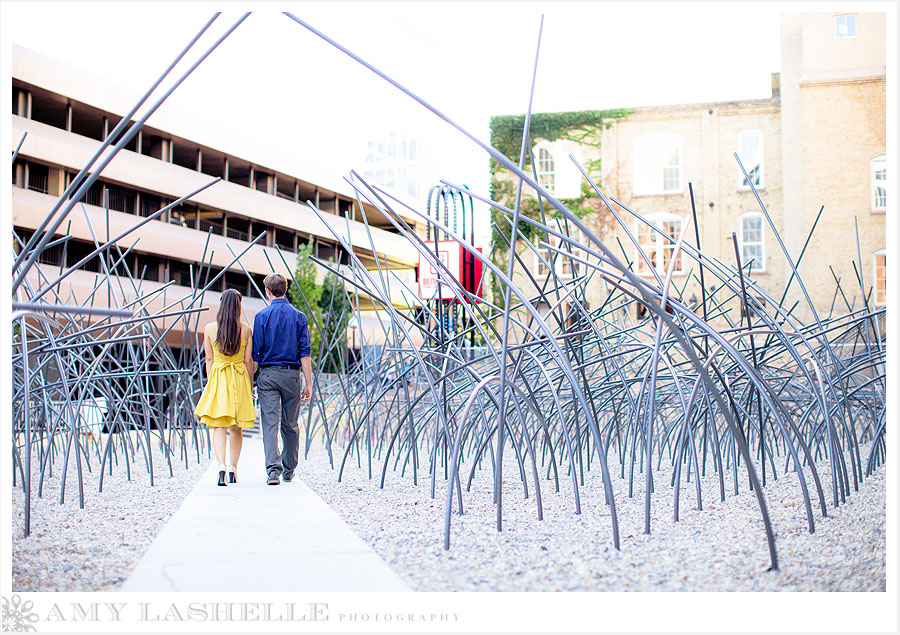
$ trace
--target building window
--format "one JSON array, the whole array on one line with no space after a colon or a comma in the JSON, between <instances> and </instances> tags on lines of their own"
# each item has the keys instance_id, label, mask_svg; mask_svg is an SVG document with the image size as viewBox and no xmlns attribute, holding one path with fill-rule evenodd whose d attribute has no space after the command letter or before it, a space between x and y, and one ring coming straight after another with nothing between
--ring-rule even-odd
<instances>
[{"instance_id":1,"label":"building window","mask_svg":"<svg viewBox=\"0 0 900 635\"><path fill-rule=\"evenodd\" d=\"M681 140L678 135L661 133L655 133L638 137L634 143L634 194L662 194L682 191L681 164Z\"/></svg>"},{"instance_id":2,"label":"building window","mask_svg":"<svg viewBox=\"0 0 900 635\"><path fill-rule=\"evenodd\" d=\"M58 244L51 247L44 248L39 255L39 263L57 266L61 266L63 263L63 244Z\"/></svg>"},{"instance_id":3,"label":"building window","mask_svg":"<svg viewBox=\"0 0 900 635\"><path fill-rule=\"evenodd\" d=\"M764 188L763 134L757 130L748 130L738 133L738 155L743 166L750 178L749 183L738 165L739 189L750 189L750 184L759 189Z\"/></svg>"},{"instance_id":4,"label":"building window","mask_svg":"<svg viewBox=\"0 0 900 635\"><path fill-rule=\"evenodd\" d=\"M739 223L739 234L738 236L742 267L749 267L751 272L765 272L765 253L763 217L761 213L752 212L741 215Z\"/></svg>"},{"instance_id":5,"label":"building window","mask_svg":"<svg viewBox=\"0 0 900 635\"><path fill-rule=\"evenodd\" d=\"M27 179L27 189L46 194L48 193L49 175L49 168L46 166L29 162L26 169Z\"/></svg>"},{"instance_id":6,"label":"building window","mask_svg":"<svg viewBox=\"0 0 900 635\"><path fill-rule=\"evenodd\" d=\"M873 159L870 166L871 182L871 203L873 211L882 211L886 210L887 198L886 159L885 154Z\"/></svg>"},{"instance_id":7,"label":"building window","mask_svg":"<svg viewBox=\"0 0 900 635\"><path fill-rule=\"evenodd\" d=\"M220 235L225 235L225 214L214 210L201 210L199 214L198 230L204 232Z\"/></svg>"},{"instance_id":8,"label":"building window","mask_svg":"<svg viewBox=\"0 0 900 635\"><path fill-rule=\"evenodd\" d=\"M143 217L149 217L157 212L168 204L167 200L157 195L142 192L140 196L139 215Z\"/></svg>"},{"instance_id":9,"label":"building window","mask_svg":"<svg viewBox=\"0 0 900 635\"><path fill-rule=\"evenodd\" d=\"M851 38L857 36L857 15L841 15L839 16L835 16L835 38Z\"/></svg>"},{"instance_id":10,"label":"building window","mask_svg":"<svg viewBox=\"0 0 900 635\"><path fill-rule=\"evenodd\" d=\"M546 147L538 147L537 164L538 183L551 194L555 194L555 163L552 155Z\"/></svg>"},{"instance_id":11,"label":"building window","mask_svg":"<svg viewBox=\"0 0 900 635\"><path fill-rule=\"evenodd\" d=\"M553 252L546 246L537 245L537 254L535 258L538 277L546 277L550 270L548 264L552 262ZM552 242L555 239L551 239Z\"/></svg>"},{"instance_id":12,"label":"building window","mask_svg":"<svg viewBox=\"0 0 900 635\"><path fill-rule=\"evenodd\" d=\"M886 251L882 250L874 253L875 305L877 307L881 307L886 305L886 277L887 273L886 264Z\"/></svg>"},{"instance_id":13,"label":"building window","mask_svg":"<svg viewBox=\"0 0 900 635\"><path fill-rule=\"evenodd\" d=\"M282 250L291 251L295 251L295 232L277 227L275 227L274 238L275 246Z\"/></svg>"},{"instance_id":14,"label":"building window","mask_svg":"<svg viewBox=\"0 0 900 635\"><path fill-rule=\"evenodd\" d=\"M566 255L570 253L577 258L585 258L583 250L551 234L549 242L564 253L554 251L547 247L538 245L537 250L541 258L535 256L537 275L544 278L549 272L549 264L553 262L557 277L564 278L570 278L583 272L584 265ZM572 240L583 245L587 244L586 238L580 229L570 227L569 235ZM556 229L559 233L566 233L558 221ZM557 257L554 264L553 256ZM539 241L545 239L538 237Z\"/></svg>"},{"instance_id":15,"label":"building window","mask_svg":"<svg viewBox=\"0 0 900 635\"><path fill-rule=\"evenodd\" d=\"M682 219L674 214L653 214L646 217L649 222L661 229L662 233L653 229L643 222L639 220L636 228L639 247L646 255L650 264L638 253L636 259L638 273L645 276L651 274L650 266L660 275L665 275L675 250L675 245L682 228ZM683 255L679 253L675 265L674 273L683 273Z\"/></svg>"},{"instance_id":16,"label":"building window","mask_svg":"<svg viewBox=\"0 0 900 635\"><path fill-rule=\"evenodd\" d=\"M419 168L417 140L397 133L391 133L376 141L368 140L362 175L365 182L383 187L396 193L417 199L419 195Z\"/></svg>"},{"instance_id":17,"label":"building window","mask_svg":"<svg viewBox=\"0 0 900 635\"><path fill-rule=\"evenodd\" d=\"M534 146L531 153L537 178L537 183L551 195L559 199L574 199L582 196L582 175L576 164L581 163L581 144L575 141L563 139L554 141L540 140ZM532 196L537 196L537 190L531 190ZM570 161L570 157L575 161Z\"/></svg>"},{"instance_id":18,"label":"building window","mask_svg":"<svg viewBox=\"0 0 900 635\"><path fill-rule=\"evenodd\" d=\"M109 209L118 211L129 214L135 214L136 208L136 193L134 190L108 185L107 189Z\"/></svg>"},{"instance_id":19,"label":"building window","mask_svg":"<svg viewBox=\"0 0 900 635\"><path fill-rule=\"evenodd\" d=\"M94 181L94 183L84 195L82 199L82 202L87 205L91 205L99 207L105 207L105 187L102 181Z\"/></svg>"},{"instance_id":20,"label":"building window","mask_svg":"<svg viewBox=\"0 0 900 635\"><path fill-rule=\"evenodd\" d=\"M144 280L158 282L159 280L159 274L160 264L164 263L164 259L152 254L136 255L135 263L135 267L132 273L136 276Z\"/></svg>"}]
</instances>

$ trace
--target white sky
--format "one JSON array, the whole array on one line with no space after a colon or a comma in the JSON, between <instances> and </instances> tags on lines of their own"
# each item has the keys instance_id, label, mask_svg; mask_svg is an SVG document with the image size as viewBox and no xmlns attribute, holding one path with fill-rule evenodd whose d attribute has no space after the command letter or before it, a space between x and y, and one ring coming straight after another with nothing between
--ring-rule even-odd
<instances>
[{"instance_id":1,"label":"white sky","mask_svg":"<svg viewBox=\"0 0 900 635\"><path fill-rule=\"evenodd\" d=\"M536 112L766 98L770 93L770 74L779 70L779 11L865 10L866 3L709 3L689 4L541 3L489 4L438 3L295 4L291 10L388 73L486 141L490 115L522 113L526 107L539 19L546 13L534 106ZM432 184L440 176L487 192L488 164L485 154L410 100L277 11L286 7L254 3L254 14L200 67L151 120L149 124L287 173L329 185L361 164L363 140L399 129L419 137L426 150ZM2 95L9 96L10 42L89 71L122 91L123 103L134 103L215 10L225 3L190 4L86 3L50 5L2 2L0 6L0 69L3 75ZM794 597L766 597L760 606L778 616L784 629L800 629L810 615L826 615L815 593ZM709 602L691 617L697 630L728 622L740 603L747 607L758 600L738 594ZM841 598L845 622L876 616L862 596ZM663 614L674 617L673 628L682 628L678 607L699 607L691 598L662 599ZM213 28L218 33L233 21L243 7L231 5ZM614 600L634 610L643 598L618 596ZM9 144L9 116L0 119L4 143ZM4 166L4 194L10 180Z\"/></svg>"},{"instance_id":2,"label":"white sky","mask_svg":"<svg viewBox=\"0 0 900 635\"><path fill-rule=\"evenodd\" d=\"M363 142L396 129L419 138L426 190L440 178L463 183L486 195L489 177L487 156L471 142L385 82L278 11L287 8L397 80L486 142L490 115L525 112L541 13L545 14L533 112L542 112L761 98L770 96L770 74L779 70L779 11L811 9L810 5L722 3L543 3L321 3L228 5L211 30L216 38L247 8L255 11L197 70L149 121L151 125L299 177L333 187L353 168L362 171ZM4 56L10 41L94 74L106 85L119 87L124 104L133 104L212 14L218 4L73 3L69 4L3 3Z\"/></svg>"}]
</instances>

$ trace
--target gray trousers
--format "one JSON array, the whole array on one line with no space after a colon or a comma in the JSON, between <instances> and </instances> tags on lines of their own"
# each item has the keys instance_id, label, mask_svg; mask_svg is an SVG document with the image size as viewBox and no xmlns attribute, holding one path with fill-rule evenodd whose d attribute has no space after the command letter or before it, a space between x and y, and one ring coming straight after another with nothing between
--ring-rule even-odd
<instances>
[{"instance_id":1,"label":"gray trousers","mask_svg":"<svg viewBox=\"0 0 900 635\"><path fill-rule=\"evenodd\" d=\"M299 426L298 419L301 402L301 390L302 386L301 371L283 368L260 367L257 382L257 393L260 410L267 476L280 475L292 476L297 465L299 453ZM278 435L280 427L283 446L281 453L278 447Z\"/></svg>"}]
</instances>

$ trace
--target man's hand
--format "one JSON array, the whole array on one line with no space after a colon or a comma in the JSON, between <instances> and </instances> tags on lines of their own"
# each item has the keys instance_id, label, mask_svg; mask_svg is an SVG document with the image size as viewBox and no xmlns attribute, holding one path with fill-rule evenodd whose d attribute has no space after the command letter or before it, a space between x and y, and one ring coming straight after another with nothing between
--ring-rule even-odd
<instances>
[{"instance_id":1,"label":"man's hand","mask_svg":"<svg viewBox=\"0 0 900 635\"><path fill-rule=\"evenodd\" d=\"M312 391L312 376L311 359L309 356L305 356L300 359L305 381L305 386L301 394L301 400L305 403L311 401Z\"/></svg>"}]
</instances>

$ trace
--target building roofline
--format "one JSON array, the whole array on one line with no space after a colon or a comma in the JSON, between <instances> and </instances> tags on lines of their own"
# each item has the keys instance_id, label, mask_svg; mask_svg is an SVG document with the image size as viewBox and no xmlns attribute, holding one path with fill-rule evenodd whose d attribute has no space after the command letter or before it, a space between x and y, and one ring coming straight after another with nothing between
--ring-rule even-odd
<instances>
[{"instance_id":1,"label":"building roofline","mask_svg":"<svg viewBox=\"0 0 900 635\"><path fill-rule=\"evenodd\" d=\"M655 106L639 106L632 109L633 114L671 111L678 110L703 109L747 106L780 104L780 97L770 97L766 98L710 102L700 102L681 104L671 104Z\"/></svg>"},{"instance_id":2,"label":"building roofline","mask_svg":"<svg viewBox=\"0 0 900 635\"><path fill-rule=\"evenodd\" d=\"M626 109L624 109L629 111L629 117L637 114L650 114L690 110L717 109L729 107L754 106L771 106L776 105L780 106L781 101L780 97L770 97L766 98L728 101L712 102L699 102L683 104L671 104L652 106L638 106ZM579 112L577 111L559 111L563 113L568 112ZM613 119L608 123L616 123Z\"/></svg>"},{"instance_id":3,"label":"building roofline","mask_svg":"<svg viewBox=\"0 0 900 635\"><path fill-rule=\"evenodd\" d=\"M725 107L780 104L780 72L771 72L772 82L772 92L771 97L750 99L707 102L701 102L638 106L623 108L612 108L603 110L627 110L632 114L674 111L679 110L700 109L721 108ZM577 112L583 109L562 112Z\"/></svg>"},{"instance_id":4,"label":"building roofline","mask_svg":"<svg viewBox=\"0 0 900 635\"><path fill-rule=\"evenodd\" d=\"M106 77L102 77L84 69L13 43L12 48L12 79L38 87L120 117L132 108L138 92L133 88L127 88ZM333 179L316 174L315 166L304 167L305 179L296 175L296 170L288 170L264 164L214 145L196 140L197 136L184 136L184 132L176 133L171 130L180 130L178 123L158 112L150 118L160 120L160 125L145 124L144 128L152 130L217 153L223 154L256 166L265 171L276 172L305 183L355 200L356 195L352 188L343 178ZM144 111L145 107L138 110L138 114ZM134 94L134 100L126 97Z\"/></svg>"}]
</instances>

